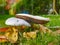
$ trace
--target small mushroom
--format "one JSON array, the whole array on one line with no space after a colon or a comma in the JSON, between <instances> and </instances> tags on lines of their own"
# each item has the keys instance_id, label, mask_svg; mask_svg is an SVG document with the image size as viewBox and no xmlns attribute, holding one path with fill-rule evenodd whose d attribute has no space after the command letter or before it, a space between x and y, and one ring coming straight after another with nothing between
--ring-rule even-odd
<instances>
[{"instance_id":1,"label":"small mushroom","mask_svg":"<svg viewBox=\"0 0 60 45\"><path fill-rule=\"evenodd\" d=\"M11 26L9 30L7 31L5 35L11 43L15 43L17 41L18 37L18 29L13 26L19 26L26 25L24 26L29 26L31 25L27 22L25 20L13 17L9 18L8 18L5 23L6 25L10 25Z\"/></svg>"},{"instance_id":2,"label":"small mushroom","mask_svg":"<svg viewBox=\"0 0 60 45\"><path fill-rule=\"evenodd\" d=\"M8 18L5 23L6 25L15 26L20 26L24 25L27 26L31 26L28 22L22 19L17 18L13 17L9 18Z\"/></svg>"},{"instance_id":3,"label":"small mushroom","mask_svg":"<svg viewBox=\"0 0 60 45\"><path fill-rule=\"evenodd\" d=\"M19 18L23 19L31 23L31 22L39 24L44 24L50 21L49 18L45 18L40 16L35 16L27 14L16 14L16 17Z\"/></svg>"}]
</instances>

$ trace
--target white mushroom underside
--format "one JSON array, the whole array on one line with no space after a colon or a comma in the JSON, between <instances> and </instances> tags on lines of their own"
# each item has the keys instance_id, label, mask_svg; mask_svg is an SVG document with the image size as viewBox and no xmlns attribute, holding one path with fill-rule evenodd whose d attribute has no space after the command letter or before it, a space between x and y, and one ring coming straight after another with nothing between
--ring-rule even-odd
<instances>
[{"instance_id":1,"label":"white mushroom underside","mask_svg":"<svg viewBox=\"0 0 60 45\"><path fill-rule=\"evenodd\" d=\"M38 20L42 20L49 21L49 18L45 18L40 16L35 16L27 14L16 14L16 15L20 16L18 15L30 17Z\"/></svg>"},{"instance_id":2,"label":"white mushroom underside","mask_svg":"<svg viewBox=\"0 0 60 45\"><path fill-rule=\"evenodd\" d=\"M27 26L31 26L28 22L22 19L17 18L13 17L9 18L8 18L5 23L7 25L16 26L20 26L24 25Z\"/></svg>"}]
</instances>

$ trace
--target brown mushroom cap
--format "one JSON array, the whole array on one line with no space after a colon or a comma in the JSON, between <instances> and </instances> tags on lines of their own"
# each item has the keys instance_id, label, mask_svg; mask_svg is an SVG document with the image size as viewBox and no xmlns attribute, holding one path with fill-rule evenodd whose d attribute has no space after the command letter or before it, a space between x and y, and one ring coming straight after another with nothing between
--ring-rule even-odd
<instances>
[{"instance_id":1,"label":"brown mushroom cap","mask_svg":"<svg viewBox=\"0 0 60 45\"><path fill-rule=\"evenodd\" d=\"M34 23L41 24L45 24L49 22L50 21L49 18L39 17L41 16L35 16L27 14L16 14L16 17L22 19L23 19L29 22L29 23L33 22Z\"/></svg>"}]
</instances>

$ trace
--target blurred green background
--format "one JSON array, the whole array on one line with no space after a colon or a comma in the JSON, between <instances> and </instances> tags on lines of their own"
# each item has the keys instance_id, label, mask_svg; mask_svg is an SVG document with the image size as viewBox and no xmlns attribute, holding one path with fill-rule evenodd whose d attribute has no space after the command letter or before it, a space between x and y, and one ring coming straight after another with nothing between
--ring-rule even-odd
<instances>
[{"instance_id":1,"label":"blurred green background","mask_svg":"<svg viewBox=\"0 0 60 45\"><path fill-rule=\"evenodd\" d=\"M13 12L13 10L16 10L16 13L27 13L31 14L36 15L48 14L49 12L53 7L53 0L22 0L20 1L17 3L18 2L11 4L10 8L11 7L10 11ZM10 10L6 11L5 7L7 4L5 0L0 0L0 12L3 12L1 13L0 14L3 14L4 12L4 14L9 11ZM59 15L60 13L60 0L54 0L56 1L55 6L55 8ZM7 14L8 14L9 13L7 13ZM53 14L54 14L54 13L53 12Z\"/></svg>"}]
</instances>

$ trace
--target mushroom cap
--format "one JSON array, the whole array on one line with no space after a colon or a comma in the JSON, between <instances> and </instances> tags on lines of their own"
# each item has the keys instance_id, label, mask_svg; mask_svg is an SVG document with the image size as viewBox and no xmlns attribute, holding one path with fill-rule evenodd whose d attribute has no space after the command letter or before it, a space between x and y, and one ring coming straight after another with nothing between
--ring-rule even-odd
<instances>
[{"instance_id":1,"label":"mushroom cap","mask_svg":"<svg viewBox=\"0 0 60 45\"><path fill-rule=\"evenodd\" d=\"M9 18L8 18L5 23L6 25L17 26L23 26L21 25L27 26L31 26L28 22L22 19L17 18L13 17Z\"/></svg>"},{"instance_id":2,"label":"mushroom cap","mask_svg":"<svg viewBox=\"0 0 60 45\"><path fill-rule=\"evenodd\" d=\"M23 19L29 22L33 22L39 24L44 24L50 21L50 19L49 18L45 18L40 16L35 16L27 14L16 14L16 17L19 18Z\"/></svg>"}]
</instances>

